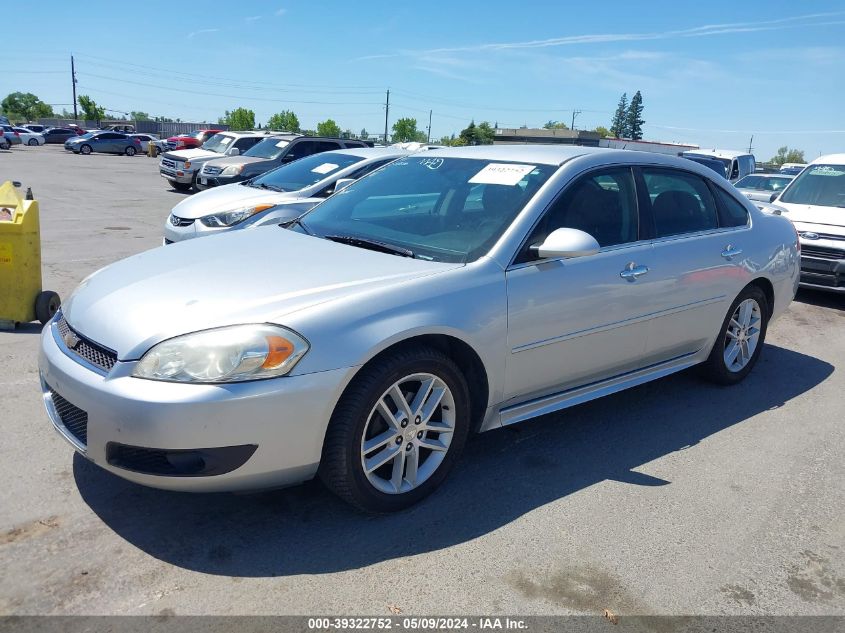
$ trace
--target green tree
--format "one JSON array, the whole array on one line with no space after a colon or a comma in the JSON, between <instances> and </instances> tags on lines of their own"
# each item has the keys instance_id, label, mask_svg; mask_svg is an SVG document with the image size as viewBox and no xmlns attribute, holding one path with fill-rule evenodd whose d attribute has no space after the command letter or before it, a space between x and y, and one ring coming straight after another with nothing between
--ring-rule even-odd
<instances>
[{"instance_id":1,"label":"green tree","mask_svg":"<svg viewBox=\"0 0 845 633\"><path fill-rule=\"evenodd\" d=\"M369 138L369 134L366 128L362 128L358 137L365 140Z\"/></svg>"},{"instance_id":2,"label":"green tree","mask_svg":"<svg viewBox=\"0 0 845 633\"><path fill-rule=\"evenodd\" d=\"M14 92L9 94L0 103L0 110L9 118L16 121L21 120L29 121L44 117L50 117L54 116L52 107L42 101L35 95L31 93Z\"/></svg>"},{"instance_id":3,"label":"green tree","mask_svg":"<svg viewBox=\"0 0 845 633\"><path fill-rule=\"evenodd\" d=\"M495 137L495 131L486 120L476 126L476 139L478 144L493 144Z\"/></svg>"},{"instance_id":4,"label":"green tree","mask_svg":"<svg viewBox=\"0 0 845 633\"><path fill-rule=\"evenodd\" d=\"M628 136L627 119L626 119L628 107L627 93L623 93L618 104L617 108L611 123L610 132L616 138L625 138Z\"/></svg>"},{"instance_id":5,"label":"green tree","mask_svg":"<svg viewBox=\"0 0 845 633\"><path fill-rule=\"evenodd\" d=\"M461 142L460 145L474 145L478 144L478 140L476 126L473 119L468 126L461 131L458 138Z\"/></svg>"},{"instance_id":6,"label":"green tree","mask_svg":"<svg viewBox=\"0 0 845 633\"><path fill-rule=\"evenodd\" d=\"M606 127L602 126L597 126L594 131L594 132L598 133L602 138L610 137L611 133Z\"/></svg>"},{"instance_id":7,"label":"green tree","mask_svg":"<svg viewBox=\"0 0 845 633\"><path fill-rule=\"evenodd\" d=\"M300 133L300 123L295 113L289 110L285 110L270 117L270 118L267 122L266 128L273 130L282 130L295 133Z\"/></svg>"},{"instance_id":8,"label":"green tree","mask_svg":"<svg viewBox=\"0 0 845 633\"><path fill-rule=\"evenodd\" d=\"M400 118L393 124L392 128L393 132L392 139L393 143L402 142L418 141L417 121L415 118L411 118Z\"/></svg>"},{"instance_id":9,"label":"green tree","mask_svg":"<svg viewBox=\"0 0 845 633\"><path fill-rule=\"evenodd\" d=\"M241 107L231 111L226 111L224 117L219 117L218 122L222 124L228 125L230 129L234 131L243 130L251 130L255 129L255 115L254 111Z\"/></svg>"},{"instance_id":10,"label":"green tree","mask_svg":"<svg viewBox=\"0 0 845 633\"><path fill-rule=\"evenodd\" d=\"M559 121L550 120L543 125L543 129L561 129L565 130L570 128L564 123Z\"/></svg>"},{"instance_id":11,"label":"green tree","mask_svg":"<svg viewBox=\"0 0 845 633\"><path fill-rule=\"evenodd\" d=\"M791 149L786 146L778 148L777 154L768 161L774 165L781 166L786 163L805 163L804 151L796 149Z\"/></svg>"},{"instance_id":12,"label":"green tree","mask_svg":"<svg viewBox=\"0 0 845 633\"><path fill-rule=\"evenodd\" d=\"M642 126L645 122L642 118L642 114L644 109L642 97L639 89L631 100L626 117L626 126L629 136L633 140L638 140L642 139Z\"/></svg>"},{"instance_id":13,"label":"green tree","mask_svg":"<svg viewBox=\"0 0 845 633\"><path fill-rule=\"evenodd\" d=\"M332 119L330 118L317 124L317 135L327 137L339 137L341 133L341 129L337 123Z\"/></svg>"},{"instance_id":14,"label":"green tree","mask_svg":"<svg viewBox=\"0 0 845 633\"><path fill-rule=\"evenodd\" d=\"M91 121L99 121L105 117L105 109L97 104L89 95L80 95L78 98L79 105L82 109L83 119Z\"/></svg>"}]
</instances>

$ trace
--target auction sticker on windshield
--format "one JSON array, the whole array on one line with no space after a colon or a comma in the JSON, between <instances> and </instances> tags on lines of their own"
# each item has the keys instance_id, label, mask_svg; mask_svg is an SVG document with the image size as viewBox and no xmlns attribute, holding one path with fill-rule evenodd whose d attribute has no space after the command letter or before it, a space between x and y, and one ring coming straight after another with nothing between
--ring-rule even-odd
<instances>
[{"instance_id":1,"label":"auction sticker on windshield","mask_svg":"<svg viewBox=\"0 0 845 633\"><path fill-rule=\"evenodd\" d=\"M824 166L814 167L810 172L811 175L826 176L840 176L845 175L845 166L840 166L822 165Z\"/></svg>"},{"instance_id":2,"label":"auction sticker on windshield","mask_svg":"<svg viewBox=\"0 0 845 633\"><path fill-rule=\"evenodd\" d=\"M324 163L311 170L313 173L322 174L326 174L338 168L338 164L328 163Z\"/></svg>"},{"instance_id":3,"label":"auction sticker on windshield","mask_svg":"<svg viewBox=\"0 0 845 633\"><path fill-rule=\"evenodd\" d=\"M526 174L535 169L535 165L526 165L499 163L491 163L487 165L468 181L471 184L483 184L506 185L514 186L522 180Z\"/></svg>"}]
</instances>

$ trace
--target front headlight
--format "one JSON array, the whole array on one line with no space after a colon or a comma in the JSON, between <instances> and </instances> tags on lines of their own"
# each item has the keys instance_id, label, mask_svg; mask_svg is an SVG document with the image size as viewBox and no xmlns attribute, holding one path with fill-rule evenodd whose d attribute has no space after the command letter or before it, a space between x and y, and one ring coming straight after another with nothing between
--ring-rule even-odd
<instances>
[{"instance_id":1,"label":"front headlight","mask_svg":"<svg viewBox=\"0 0 845 633\"><path fill-rule=\"evenodd\" d=\"M224 168L220 174L222 176L235 176L240 174L243 170L244 166L242 165L231 165Z\"/></svg>"},{"instance_id":2,"label":"front headlight","mask_svg":"<svg viewBox=\"0 0 845 633\"><path fill-rule=\"evenodd\" d=\"M260 212L264 211L273 207L275 205L267 204L263 204L220 213L199 218L201 223L208 227L228 227L239 223Z\"/></svg>"},{"instance_id":3,"label":"front headlight","mask_svg":"<svg viewBox=\"0 0 845 633\"><path fill-rule=\"evenodd\" d=\"M196 383L222 383L246 381L282 376L290 372L309 349L309 343L296 333L280 326L267 324L255 324L223 327L180 336L157 344L144 354L133 372L135 377L157 380Z\"/></svg>"}]
</instances>

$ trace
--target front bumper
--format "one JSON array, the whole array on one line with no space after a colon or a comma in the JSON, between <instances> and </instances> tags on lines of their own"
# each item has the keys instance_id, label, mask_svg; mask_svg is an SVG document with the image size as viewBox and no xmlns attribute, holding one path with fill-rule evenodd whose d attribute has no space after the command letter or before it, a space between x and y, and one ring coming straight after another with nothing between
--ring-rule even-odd
<instances>
[{"instance_id":1,"label":"front bumper","mask_svg":"<svg viewBox=\"0 0 845 633\"><path fill-rule=\"evenodd\" d=\"M118 476L143 485L165 489L200 492L249 490L297 484L313 477L318 469L327 422L350 373L350 368L267 380L220 385L204 385L161 382L131 377L135 361L118 361L106 375L80 363L60 338L54 321L42 330L39 363L45 406L55 428L86 458ZM128 469L121 460L123 447L159 454L183 453L191 457L203 451L218 451L211 456L240 466L217 474L183 476L154 474ZM240 449L240 454L223 458L219 448ZM79 431L80 412L85 414L84 433ZM57 410L55 402L61 402L65 418Z\"/></svg>"},{"instance_id":2,"label":"front bumper","mask_svg":"<svg viewBox=\"0 0 845 633\"><path fill-rule=\"evenodd\" d=\"M160 176L168 180L177 182L183 184L192 184L195 171L185 170L160 166Z\"/></svg>"},{"instance_id":3,"label":"front bumper","mask_svg":"<svg viewBox=\"0 0 845 633\"><path fill-rule=\"evenodd\" d=\"M210 176L201 172L198 176L196 185L199 190L204 190L219 186L241 182L245 179L242 175L226 176L219 175Z\"/></svg>"},{"instance_id":4,"label":"front bumper","mask_svg":"<svg viewBox=\"0 0 845 633\"><path fill-rule=\"evenodd\" d=\"M813 241L801 239L801 266L800 285L803 287L845 294L845 242L831 243L824 241Z\"/></svg>"}]
</instances>

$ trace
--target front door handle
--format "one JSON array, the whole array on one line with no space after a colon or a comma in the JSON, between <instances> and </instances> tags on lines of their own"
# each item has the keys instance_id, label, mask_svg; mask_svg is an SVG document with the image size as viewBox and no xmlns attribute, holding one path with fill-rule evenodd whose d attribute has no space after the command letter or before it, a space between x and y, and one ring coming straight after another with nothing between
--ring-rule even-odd
<instances>
[{"instance_id":1,"label":"front door handle","mask_svg":"<svg viewBox=\"0 0 845 633\"><path fill-rule=\"evenodd\" d=\"M742 254L742 249L735 248L729 243L721 253L722 257L730 260L734 257Z\"/></svg>"},{"instance_id":2,"label":"front door handle","mask_svg":"<svg viewBox=\"0 0 845 633\"><path fill-rule=\"evenodd\" d=\"M639 277L649 272L649 268L645 266L635 264L634 262L629 262L626 266L620 273L620 277L631 282L635 281Z\"/></svg>"}]
</instances>

